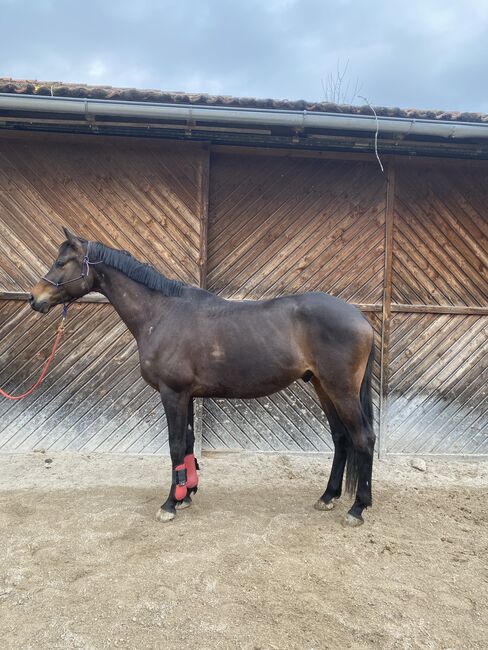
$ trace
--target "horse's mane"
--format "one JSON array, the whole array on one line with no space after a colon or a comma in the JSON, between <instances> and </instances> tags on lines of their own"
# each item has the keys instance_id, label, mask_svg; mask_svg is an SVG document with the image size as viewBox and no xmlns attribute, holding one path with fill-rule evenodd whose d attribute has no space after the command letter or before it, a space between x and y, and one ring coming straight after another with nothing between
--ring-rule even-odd
<instances>
[{"instance_id":1,"label":"horse's mane","mask_svg":"<svg viewBox=\"0 0 488 650\"><path fill-rule=\"evenodd\" d=\"M180 296L184 285L179 281L168 278L149 264L141 262L135 258L127 251L114 249L99 242L88 242L87 254L91 263L102 262L115 269L123 273L128 277L152 290L160 292L165 296Z\"/></svg>"}]
</instances>

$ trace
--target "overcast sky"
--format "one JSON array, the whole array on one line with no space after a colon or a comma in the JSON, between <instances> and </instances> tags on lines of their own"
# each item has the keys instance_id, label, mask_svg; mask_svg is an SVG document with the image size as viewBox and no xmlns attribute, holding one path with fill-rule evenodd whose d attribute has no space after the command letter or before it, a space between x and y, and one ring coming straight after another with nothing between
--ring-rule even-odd
<instances>
[{"instance_id":1,"label":"overcast sky","mask_svg":"<svg viewBox=\"0 0 488 650\"><path fill-rule=\"evenodd\" d=\"M316 100L324 100L329 74L335 79L337 68L346 73L342 88L343 100L364 103L357 95L365 96L376 105L488 112L488 0L367 0L0 0L2 34L0 42L0 76L34 79L245 96ZM360 87L354 98L356 81Z\"/></svg>"}]
</instances>

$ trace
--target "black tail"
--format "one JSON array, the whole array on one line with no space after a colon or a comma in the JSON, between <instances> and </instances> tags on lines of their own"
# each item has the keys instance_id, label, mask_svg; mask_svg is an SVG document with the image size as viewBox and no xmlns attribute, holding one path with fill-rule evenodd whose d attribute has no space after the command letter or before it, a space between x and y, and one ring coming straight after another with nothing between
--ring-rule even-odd
<instances>
[{"instance_id":1,"label":"black tail","mask_svg":"<svg viewBox=\"0 0 488 650\"><path fill-rule=\"evenodd\" d=\"M373 414L372 391L372 371L375 348L373 343L368 360L360 391L360 402L364 426L369 430L373 431ZM355 495L358 483L359 465L359 459L350 436L348 434L347 439L346 479L345 483L347 492L352 495Z\"/></svg>"}]
</instances>

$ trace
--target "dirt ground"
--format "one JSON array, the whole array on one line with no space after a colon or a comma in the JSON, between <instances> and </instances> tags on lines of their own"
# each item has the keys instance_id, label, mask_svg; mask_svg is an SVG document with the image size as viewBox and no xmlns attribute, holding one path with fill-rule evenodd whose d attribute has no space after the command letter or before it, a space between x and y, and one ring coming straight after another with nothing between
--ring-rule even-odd
<instances>
[{"instance_id":1,"label":"dirt ground","mask_svg":"<svg viewBox=\"0 0 488 650\"><path fill-rule=\"evenodd\" d=\"M192 508L179 512L173 523L157 523L155 513L167 489L169 466L167 458L33 454L0 456L0 647L5 650L101 649L105 648L229 650L385 648L486 649L488 645L488 463L426 460L426 472L412 468L409 459L376 462L375 506L366 512L366 524L358 529L344 528L341 522L351 499L342 499L332 512L316 512L311 505L322 492L331 460L318 455L212 454L203 457L201 487Z\"/></svg>"}]
</instances>

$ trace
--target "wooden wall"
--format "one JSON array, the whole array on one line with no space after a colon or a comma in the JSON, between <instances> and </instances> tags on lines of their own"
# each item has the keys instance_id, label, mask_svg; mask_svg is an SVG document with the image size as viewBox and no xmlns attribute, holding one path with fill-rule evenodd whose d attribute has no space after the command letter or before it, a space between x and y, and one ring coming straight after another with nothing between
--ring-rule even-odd
<instances>
[{"instance_id":1,"label":"wooden wall","mask_svg":"<svg viewBox=\"0 0 488 650\"><path fill-rule=\"evenodd\" d=\"M395 172L395 191L391 280L392 302L390 365L388 386L388 426L384 433L384 447L387 452L408 453L488 453L488 164L433 162L403 163L397 160Z\"/></svg>"},{"instance_id":2,"label":"wooden wall","mask_svg":"<svg viewBox=\"0 0 488 650\"><path fill-rule=\"evenodd\" d=\"M18 392L31 383L52 344L56 312L44 317L32 312L25 302L26 292L54 259L63 224L81 234L127 250L173 277L204 286L230 299L265 298L295 291L325 290L360 306L375 328L378 352L374 370L374 402L381 449L384 453L488 453L488 331L488 164L457 161L388 159L385 175L370 157L236 150L148 140L70 136L1 134L0 143L0 386ZM67 337L54 368L38 393L18 404L0 400L0 450L44 448L155 453L167 447L166 423L158 395L145 386L139 376L137 350L126 329L108 304L89 302L74 306ZM205 400L199 418L206 448L327 451L331 445L322 412L309 385L299 382L281 393L262 400Z\"/></svg>"},{"instance_id":3,"label":"wooden wall","mask_svg":"<svg viewBox=\"0 0 488 650\"><path fill-rule=\"evenodd\" d=\"M64 237L60 228L65 225L82 236L128 250L139 258L152 263L171 277L198 284L202 273L201 245L206 201L205 177L208 154L202 146L171 145L147 140L43 136L10 137L2 135L0 141L0 285L4 300L0 301L0 385L10 392L19 393L32 383L52 344L59 310L53 310L47 317L34 313L25 301L26 293L51 264ZM160 451L167 446L166 424L159 397L140 377L136 344L109 304L75 304L70 311L69 327L54 368L39 390L27 399L17 402L0 399L0 450L25 450L38 448L148 453Z\"/></svg>"},{"instance_id":4,"label":"wooden wall","mask_svg":"<svg viewBox=\"0 0 488 650\"><path fill-rule=\"evenodd\" d=\"M208 288L226 298L241 299L262 299L294 292L325 290L352 302L368 305L368 313L377 329L379 346L381 322L374 308L381 309L383 288L385 197L385 180L372 162L259 156L221 153L211 157L208 234ZM330 436L324 429L325 419L312 386L300 381L280 393L257 400L206 400L204 404L203 433L204 443L211 447L239 448L268 450L325 451L332 447ZM379 363L375 367L375 402L378 409Z\"/></svg>"}]
</instances>

